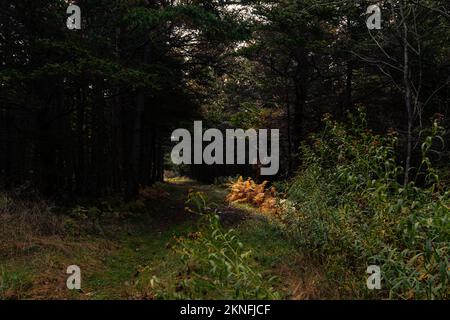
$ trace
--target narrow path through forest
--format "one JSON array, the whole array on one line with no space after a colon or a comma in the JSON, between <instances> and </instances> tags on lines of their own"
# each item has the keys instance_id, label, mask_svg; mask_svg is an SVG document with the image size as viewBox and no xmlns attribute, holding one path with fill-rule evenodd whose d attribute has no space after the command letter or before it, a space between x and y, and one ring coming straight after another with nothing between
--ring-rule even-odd
<instances>
[{"instance_id":1,"label":"narrow path through forest","mask_svg":"<svg viewBox=\"0 0 450 320\"><path fill-rule=\"evenodd\" d=\"M6 290L0 293L4 298L63 299L67 298L84 299L154 299L151 288L142 289L142 283L157 279L162 284L171 284L175 280L178 270L183 267L180 258L170 249L175 237L189 235L198 229L197 217L185 210L185 202L189 189L206 193L210 201L218 205L218 211L222 224L226 228L234 228L243 244L252 251L256 265L264 270L265 276L278 276L277 288L286 298L297 299L329 297L333 293L323 292L318 283L323 280L323 273L299 252L295 245L288 242L278 228L255 209L231 206L224 202L227 192L227 188L211 185L202 185L190 180L181 179L158 185L161 194L159 199L152 201L139 200L122 208L111 217L105 214L94 223L83 222L79 231L60 235L46 236L38 235L23 239L3 240L1 252L10 252L0 262L0 271L10 283ZM70 265L79 265L82 272L82 291L67 291L65 269Z\"/></svg>"}]
</instances>

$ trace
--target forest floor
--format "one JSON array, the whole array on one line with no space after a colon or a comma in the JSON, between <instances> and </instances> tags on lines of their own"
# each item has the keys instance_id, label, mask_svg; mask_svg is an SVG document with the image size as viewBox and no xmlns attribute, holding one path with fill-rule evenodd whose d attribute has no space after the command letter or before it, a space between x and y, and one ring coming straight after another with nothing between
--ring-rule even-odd
<instances>
[{"instance_id":1,"label":"forest floor","mask_svg":"<svg viewBox=\"0 0 450 320\"><path fill-rule=\"evenodd\" d=\"M224 201L227 192L227 188L211 185L201 185L189 180L178 179L161 185L165 192L165 199L151 203L138 202L120 210L125 211L111 216L102 216L93 222L89 222L89 210L79 209L84 219L72 221L74 225L71 229L49 235L27 232L27 236L20 236L11 228L17 228L21 225L3 220L3 231L0 236L0 299L153 299L151 291L144 295L135 287L141 271L151 272L162 284L171 284L183 266L181 259L171 248L174 237L188 235L199 228L196 216L185 211L185 201L189 190L201 191L207 194L210 200L219 205L219 213L224 227L235 229L240 240L248 249L252 250L255 267L261 270L264 275L277 277L276 289L287 299L317 299L336 298L336 294L325 288L325 275L321 266L302 254L296 246L286 238L273 221L265 217L253 208L242 206L229 206ZM81 290L68 290L66 286L66 270L69 265L80 266L82 279ZM76 226L81 221L83 227Z\"/></svg>"}]
</instances>

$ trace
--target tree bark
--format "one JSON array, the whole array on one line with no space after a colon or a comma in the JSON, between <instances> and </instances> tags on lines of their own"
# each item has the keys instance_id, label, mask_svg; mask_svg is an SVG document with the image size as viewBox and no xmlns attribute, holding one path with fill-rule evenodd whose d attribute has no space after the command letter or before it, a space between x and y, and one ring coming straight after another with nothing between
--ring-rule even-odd
<instances>
[{"instance_id":1,"label":"tree bark","mask_svg":"<svg viewBox=\"0 0 450 320\"><path fill-rule=\"evenodd\" d=\"M405 93L405 105L407 113L407 146L405 166L404 183L405 187L409 182L409 173L411 166L412 141L413 113L411 103L411 92L410 75L409 60L408 37L408 27L406 21L403 21L403 33L404 31L403 40L404 59L403 78L403 82ZM402 16L404 16L403 13L402 11Z\"/></svg>"}]
</instances>

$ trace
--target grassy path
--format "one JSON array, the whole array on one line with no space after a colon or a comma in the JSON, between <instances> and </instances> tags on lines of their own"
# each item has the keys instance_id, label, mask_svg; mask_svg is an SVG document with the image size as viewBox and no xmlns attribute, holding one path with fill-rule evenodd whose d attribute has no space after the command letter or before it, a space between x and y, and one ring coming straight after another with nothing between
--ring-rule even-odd
<instances>
[{"instance_id":1,"label":"grassy path","mask_svg":"<svg viewBox=\"0 0 450 320\"><path fill-rule=\"evenodd\" d=\"M226 189L215 186L203 185L181 180L161 185L166 193L165 198L150 204L135 203L130 206L132 213L123 215L120 219L105 218L98 222L100 231L52 236L32 236L26 239L2 239L3 244L0 248L0 299L153 299L152 290L146 287L153 276L163 284L172 284L176 279L177 272L182 266L180 258L169 248L174 236L187 235L197 229L196 217L184 211L184 202L189 189L205 192L212 201L222 205L220 211L226 226L235 228L242 242L253 251L255 265L269 275L279 276L278 289L287 298L316 298L324 295L317 288L317 284L323 277L308 260L298 254L297 248L285 238L279 228L265 219L251 218L254 213L244 209L225 206L223 200L227 193ZM82 291L71 291L66 288L66 268L70 265L79 265L82 273Z\"/></svg>"}]
</instances>

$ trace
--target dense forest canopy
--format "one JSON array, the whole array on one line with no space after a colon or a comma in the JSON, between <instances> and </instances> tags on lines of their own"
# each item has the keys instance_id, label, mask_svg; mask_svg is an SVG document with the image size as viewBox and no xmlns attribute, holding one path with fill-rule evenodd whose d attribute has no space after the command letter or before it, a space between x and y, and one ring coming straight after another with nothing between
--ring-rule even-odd
<instances>
[{"instance_id":1,"label":"dense forest canopy","mask_svg":"<svg viewBox=\"0 0 450 320\"><path fill-rule=\"evenodd\" d=\"M204 120L209 128L280 128L282 167L277 178L293 176L302 160L300 145L306 142L309 134L321 129L321 119L326 112L343 121L348 113L365 107L369 127L377 132L398 131L400 140L398 155L407 172L412 172L417 164L422 131L431 125L430 118L437 116L448 125L449 97L449 17L447 1L381 1L382 30L368 30L366 9L372 1L323 1L301 0L261 1L143 1L71 1L82 9L82 26L81 30L69 30L65 25L67 1L46 0L24 1L2 1L0 15L0 109L0 173L2 184L7 188L21 186L36 188L45 194L98 194L123 193L130 196L136 193L138 185L149 185L163 178L164 167L172 167L167 158L171 146L170 133L178 127L192 128L193 119ZM203 180L243 172L257 177L259 170L251 167L200 166L181 170ZM449 161L447 154L440 158L442 165Z\"/></svg>"}]
</instances>

